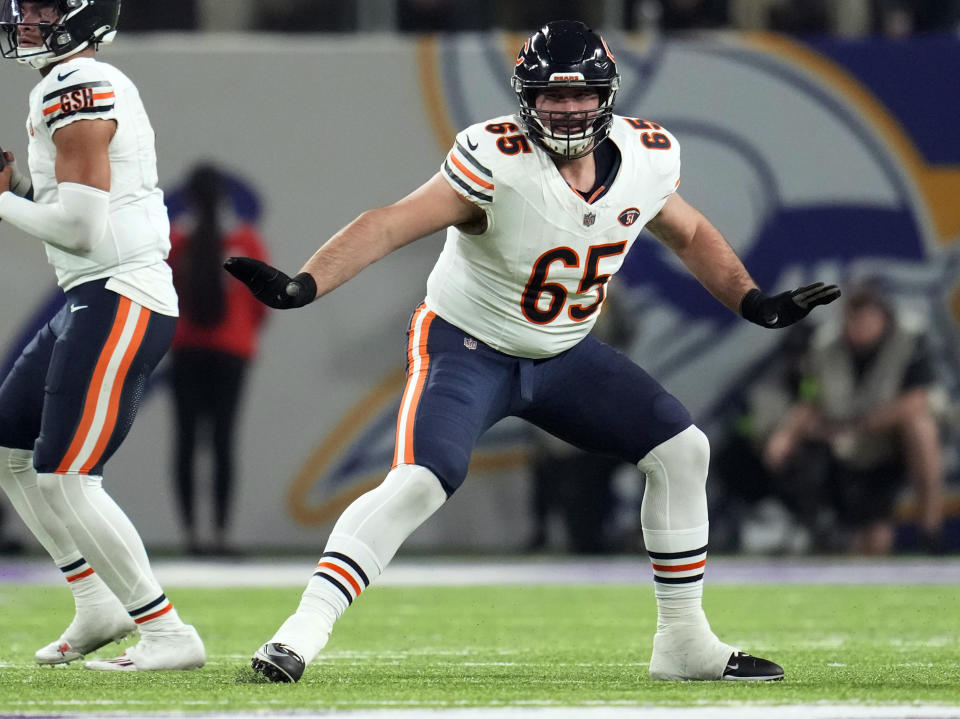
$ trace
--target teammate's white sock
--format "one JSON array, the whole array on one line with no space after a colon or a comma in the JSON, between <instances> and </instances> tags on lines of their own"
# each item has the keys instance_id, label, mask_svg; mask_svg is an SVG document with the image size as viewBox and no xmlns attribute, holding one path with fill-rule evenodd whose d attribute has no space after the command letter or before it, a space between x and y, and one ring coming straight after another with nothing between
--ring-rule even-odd
<instances>
[{"instance_id":1,"label":"teammate's white sock","mask_svg":"<svg viewBox=\"0 0 960 719\"><path fill-rule=\"evenodd\" d=\"M392 470L381 485L355 500L341 515L333 529L313 577L309 581L296 613L286 620L270 641L289 645L309 664L325 645L335 622L352 602L379 576L404 540L445 502L446 494L436 476L428 469L415 465L400 465Z\"/></svg>"},{"instance_id":2,"label":"teammate's white sock","mask_svg":"<svg viewBox=\"0 0 960 719\"><path fill-rule=\"evenodd\" d=\"M107 605L117 600L106 585L85 560L77 546L57 515L47 502L39 488L37 474L33 466L33 451L0 447L0 485L23 522L44 548L64 575L73 594L78 611L81 607Z\"/></svg>"},{"instance_id":3,"label":"teammate's white sock","mask_svg":"<svg viewBox=\"0 0 960 719\"><path fill-rule=\"evenodd\" d=\"M41 473L38 477L38 483L44 498L59 518L82 553L144 632L164 628L168 629L182 624L153 575L142 540L127 516L102 487L102 477L85 475L69 475Z\"/></svg>"},{"instance_id":4,"label":"teammate's white sock","mask_svg":"<svg viewBox=\"0 0 960 719\"><path fill-rule=\"evenodd\" d=\"M112 604L122 609L122 606L100 577L82 556L76 560L59 567L72 591L78 612L84 608L89 607L101 608Z\"/></svg>"}]
</instances>

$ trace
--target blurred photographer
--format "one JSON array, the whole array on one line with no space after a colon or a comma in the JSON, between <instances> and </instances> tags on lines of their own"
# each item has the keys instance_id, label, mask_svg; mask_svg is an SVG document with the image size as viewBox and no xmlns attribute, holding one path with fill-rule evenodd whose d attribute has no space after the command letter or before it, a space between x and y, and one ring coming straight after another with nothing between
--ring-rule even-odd
<instances>
[{"instance_id":1,"label":"blurred photographer","mask_svg":"<svg viewBox=\"0 0 960 719\"><path fill-rule=\"evenodd\" d=\"M766 445L764 459L768 467L777 472L796 470L798 463L821 467L825 481L812 483L822 488L823 500L831 503L842 526L852 531L850 550L864 554L886 554L892 550L894 538L894 508L898 496L908 481L914 484L920 510L918 520L923 548L934 551L938 546L943 514L943 469L936 407L937 379L924 335L902 324L889 301L873 286L866 283L853 291L846 303L841 331L833 336L818 338L811 347L804 396L790 411ZM792 476L801 477L808 473L797 470Z\"/></svg>"}]
</instances>

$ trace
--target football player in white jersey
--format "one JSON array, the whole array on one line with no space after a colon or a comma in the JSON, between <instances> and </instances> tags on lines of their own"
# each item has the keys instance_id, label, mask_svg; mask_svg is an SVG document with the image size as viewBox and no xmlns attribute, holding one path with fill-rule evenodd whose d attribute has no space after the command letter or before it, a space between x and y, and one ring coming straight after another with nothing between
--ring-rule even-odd
<instances>
[{"instance_id":1,"label":"football player in white jersey","mask_svg":"<svg viewBox=\"0 0 960 719\"><path fill-rule=\"evenodd\" d=\"M193 669L205 663L205 648L194 627L184 624L154 577L142 542L133 524L102 487L103 466L129 432L147 379L169 346L176 323L177 299L168 265L169 225L157 179L154 134L135 86L121 71L94 58L98 45L114 39L120 0L4 0L0 14L4 55L37 68L43 77L30 94L27 125L30 178L16 169L13 153L5 153L6 166L0 173L0 218L41 240L67 300L56 316L38 331L0 387L0 484L24 521L61 569L75 597L76 617L57 640L35 652L40 664L66 664L138 628L141 640L118 658L86 661L87 668L103 670Z\"/></svg>"},{"instance_id":2,"label":"football player in white jersey","mask_svg":"<svg viewBox=\"0 0 960 719\"><path fill-rule=\"evenodd\" d=\"M659 621L648 671L654 680L778 680L784 675L778 664L742 653L715 637L700 605L708 529L706 492L709 444L683 405L633 362L588 334L603 304L606 286L644 225L676 254L694 276L727 308L764 327L785 327L839 296L839 288L820 283L774 296L763 294L717 229L677 194L680 162L678 140L656 122L612 114L619 80L613 55L602 38L580 22L548 23L526 41L517 58L513 81L520 113L477 124L459 133L439 172L413 193L390 206L367 211L325 243L293 278L254 259L230 258L225 267L266 304L280 309L302 306L332 290L387 253L446 227L447 242L428 280L426 298L414 312L408 333L408 379L398 419L394 465L382 484L350 504L338 520L297 610L253 656L252 668L275 681L295 681L325 644L336 618L383 570L402 542L463 483L473 445L485 430L504 416L518 416L583 449L612 455L635 464L648 476L641 514L645 544L653 565Z\"/></svg>"}]
</instances>

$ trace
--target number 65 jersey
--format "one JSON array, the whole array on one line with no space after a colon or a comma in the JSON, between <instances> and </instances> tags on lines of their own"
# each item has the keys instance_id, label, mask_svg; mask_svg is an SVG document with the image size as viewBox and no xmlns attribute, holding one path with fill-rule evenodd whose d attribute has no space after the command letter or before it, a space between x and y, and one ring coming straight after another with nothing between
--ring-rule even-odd
<instances>
[{"instance_id":1,"label":"number 65 jersey","mask_svg":"<svg viewBox=\"0 0 960 719\"><path fill-rule=\"evenodd\" d=\"M680 154L677 140L655 122L615 116L607 141L616 144L622 161L610 187L601 187L587 200L564 181L550 155L526 138L512 115L471 126L458 134L440 172L458 194L480 207L486 214L487 230L473 236L449 227L445 246L427 281L426 306L445 320L501 352L519 357L538 358L551 357L575 345L592 329L604 301L606 283L619 268L642 227L657 214L679 183Z\"/></svg>"}]
</instances>

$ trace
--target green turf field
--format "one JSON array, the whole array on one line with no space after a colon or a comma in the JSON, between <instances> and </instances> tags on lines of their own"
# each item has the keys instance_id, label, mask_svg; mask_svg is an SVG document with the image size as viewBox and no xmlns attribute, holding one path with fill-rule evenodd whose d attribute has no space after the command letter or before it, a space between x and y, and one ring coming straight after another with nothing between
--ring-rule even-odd
<instances>
[{"instance_id":1,"label":"green turf field","mask_svg":"<svg viewBox=\"0 0 960 719\"><path fill-rule=\"evenodd\" d=\"M248 667L249 657L296 605L301 589L172 589L168 592L183 617L196 625L208 645L208 666L196 672L98 673L79 666L39 668L32 661L33 650L50 640L72 618L72 601L63 586L0 586L0 714L44 714L74 712L266 711L396 707L535 706L848 702L960 704L960 604L955 586L797 586L707 587L705 604L717 634L745 649L778 661L786 668L786 682L763 684L697 683L651 683L646 675L655 616L652 588L641 585L401 588L373 587L348 611L327 647L296 686L259 682ZM114 644L99 653L117 653Z\"/></svg>"}]
</instances>

